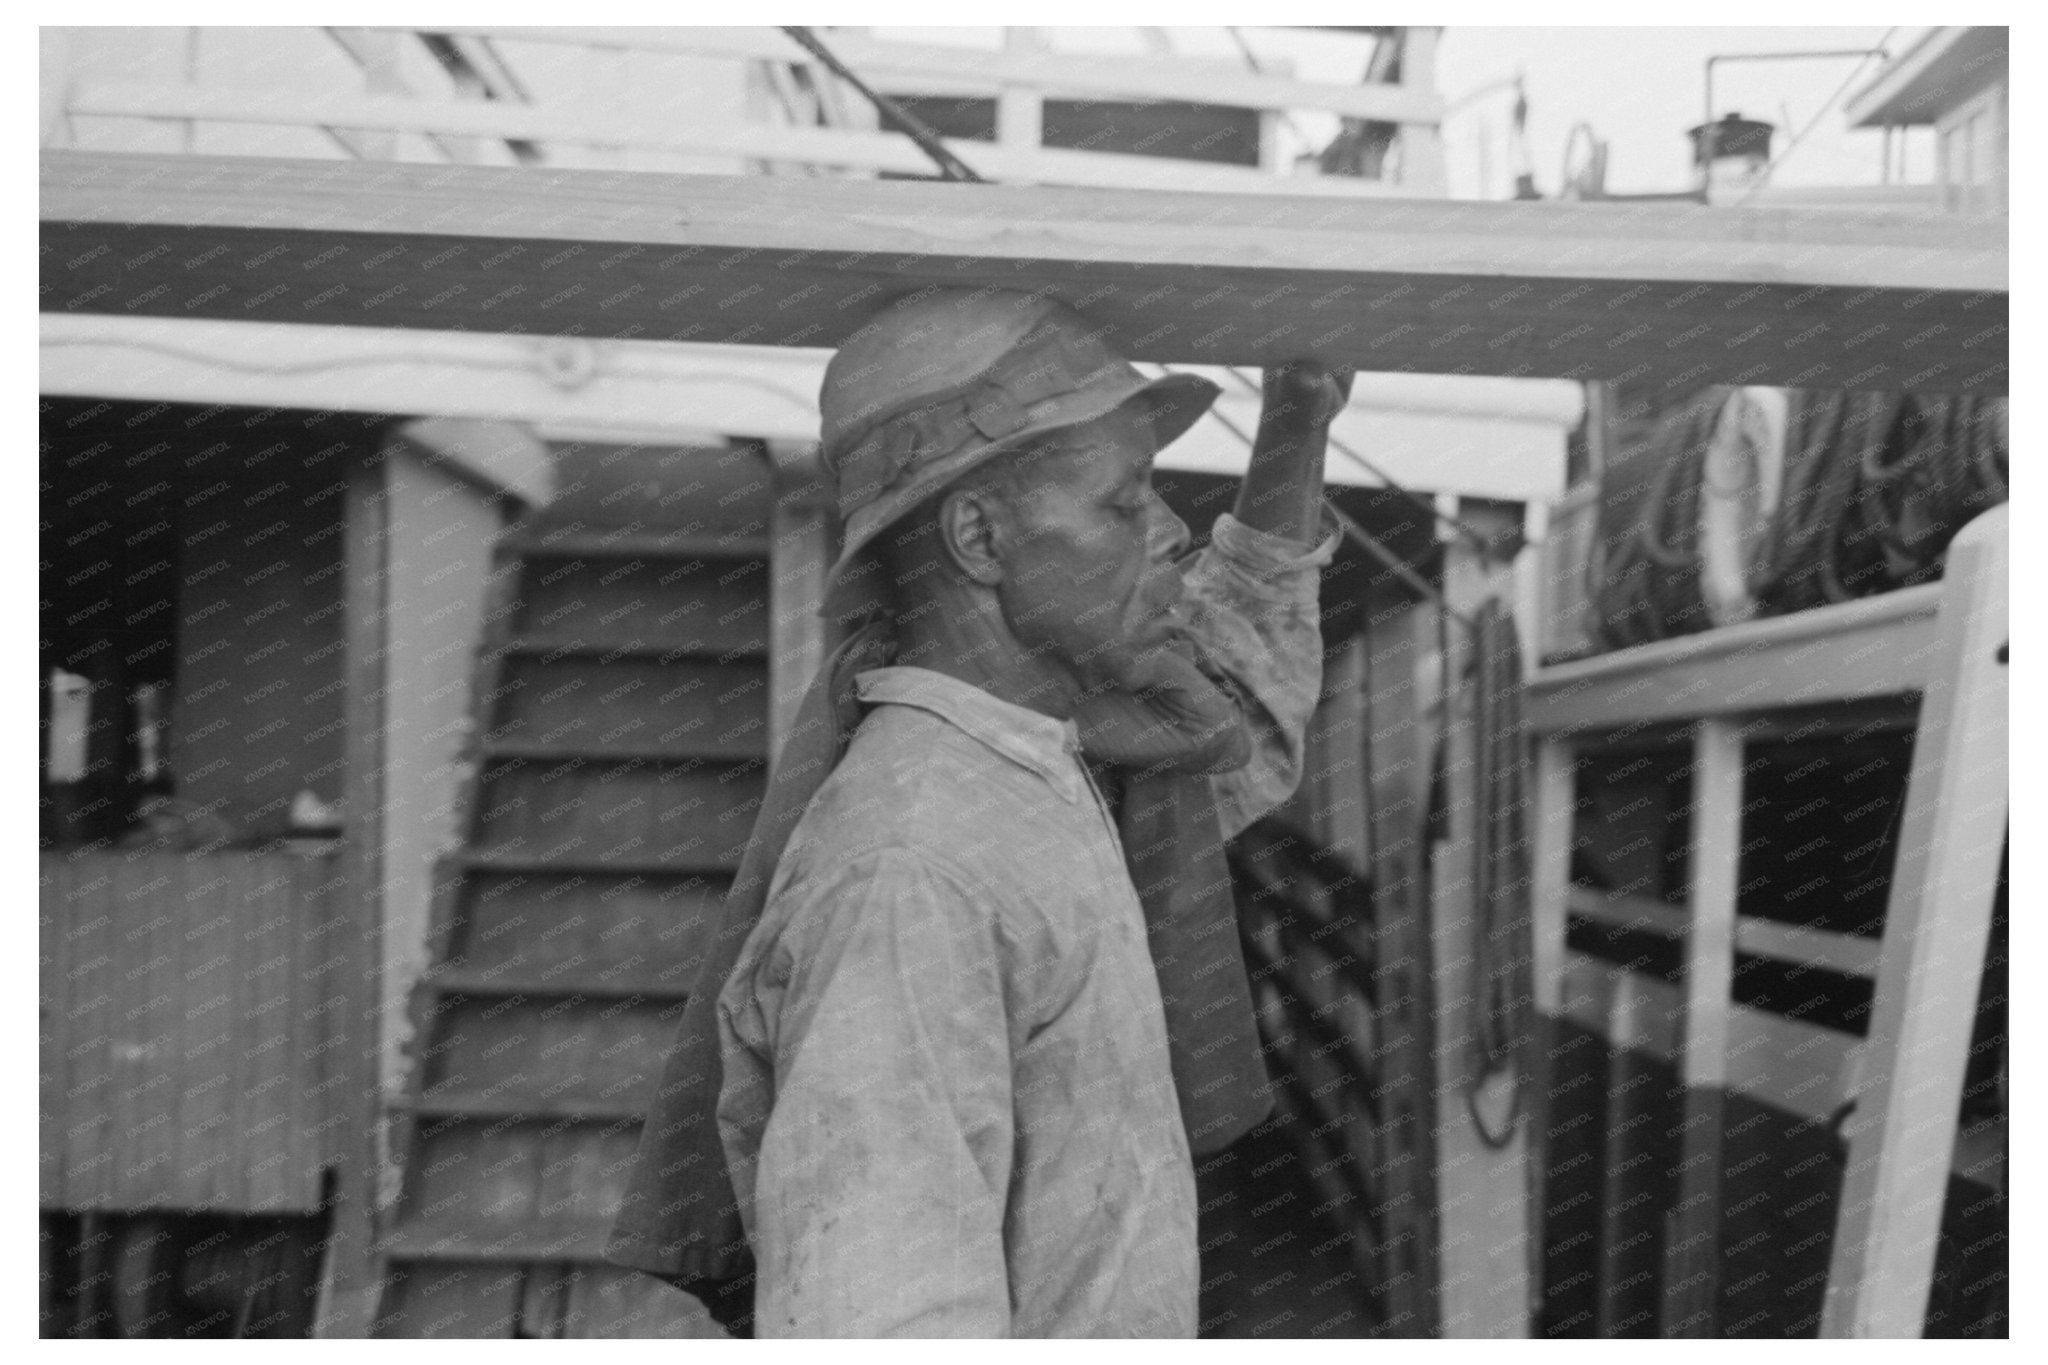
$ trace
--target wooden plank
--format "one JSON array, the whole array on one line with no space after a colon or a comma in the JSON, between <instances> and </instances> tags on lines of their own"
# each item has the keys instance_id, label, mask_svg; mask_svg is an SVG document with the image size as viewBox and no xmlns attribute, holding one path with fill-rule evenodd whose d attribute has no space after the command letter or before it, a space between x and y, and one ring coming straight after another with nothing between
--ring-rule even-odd
<instances>
[{"instance_id":1,"label":"wooden plank","mask_svg":"<svg viewBox=\"0 0 2048 1365\"><path fill-rule=\"evenodd\" d=\"M1848 975L1873 978L1878 974L1882 950L1880 941L1864 937L1779 923L1754 917L1742 917L1736 927L1736 946L1742 951L1823 968Z\"/></svg>"},{"instance_id":2,"label":"wooden plank","mask_svg":"<svg viewBox=\"0 0 2048 1365\"><path fill-rule=\"evenodd\" d=\"M39 392L72 396L383 413L427 413L533 423L548 439L719 447L723 433L814 444L820 427L816 399L828 355L808 349L610 342L581 352L596 362L588 381L566 389L550 378L559 352L519 337L478 333L387 332L377 328L45 314L39 319ZM1410 375L1360 375L1350 405L1333 423L1331 441L1371 454L1377 473L1342 455L1330 461L1325 476L1332 485L1380 487L1389 479L1416 491L1448 490L1470 497L1525 502L1556 496L1564 476L1564 433L1576 423L1579 399L1569 382ZM1217 422L1200 423L1161 453L1154 468L1242 476L1248 447ZM1243 430L1256 427L1259 397L1231 384L1216 409Z\"/></svg>"},{"instance_id":3,"label":"wooden plank","mask_svg":"<svg viewBox=\"0 0 2048 1365\"><path fill-rule=\"evenodd\" d=\"M930 284L1057 290L1085 307L1127 353L1146 360L1262 365L1309 353L1367 369L1591 379L1616 377L2003 392L2007 273L2003 231L1822 211L1728 209L1710 214L1592 204L1355 201L777 177L722 177L50 152L42 154L42 309L52 312L310 322L824 347L837 345L885 298Z\"/></svg>"},{"instance_id":4,"label":"wooden plank","mask_svg":"<svg viewBox=\"0 0 2048 1365\"><path fill-rule=\"evenodd\" d=\"M1726 1085L1742 809L1742 738L1729 721L1703 720L1695 734L1692 793L1689 928L1686 950L1684 1032L1681 1073L1686 1089L1679 1196L1667 1249L1665 1336L1715 1336L1718 1316L1724 1089Z\"/></svg>"},{"instance_id":5,"label":"wooden plank","mask_svg":"<svg viewBox=\"0 0 2048 1365\"><path fill-rule=\"evenodd\" d=\"M1526 715L1530 726L1542 733L1561 734L1802 706L1818 706L1919 692L1942 657L1934 626L1941 585L1929 584L1815 609L1661 641L1537 670L1527 688Z\"/></svg>"},{"instance_id":6,"label":"wooden plank","mask_svg":"<svg viewBox=\"0 0 2048 1365\"><path fill-rule=\"evenodd\" d=\"M1652 897L1623 893L1606 892L1579 885L1571 885L1566 893L1565 902L1570 914L1594 920L1610 927L1643 930L1673 938L1681 937L1687 932L1689 918L1687 910Z\"/></svg>"},{"instance_id":7,"label":"wooden plank","mask_svg":"<svg viewBox=\"0 0 2048 1365\"><path fill-rule=\"evenodd\" d=\"M1872 1075L1846 1133L1849 1150L1822 1329L1824 1336L1915 1337L1922 1330L1955 1135L1955 1123L2008 821L2007 672L1999 656L2008 643L2008 508L2000 506L1963 529L1948 549L1938 640L1945 666L1927 684L1890 889L1884 946L1869 1038Z\"/></svg>"}]
</instances>

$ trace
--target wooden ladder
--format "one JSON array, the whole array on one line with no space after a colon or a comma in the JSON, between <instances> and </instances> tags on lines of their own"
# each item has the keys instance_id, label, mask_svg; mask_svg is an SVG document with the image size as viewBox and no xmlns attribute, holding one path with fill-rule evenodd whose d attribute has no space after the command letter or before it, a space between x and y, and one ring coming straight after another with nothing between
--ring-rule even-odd
<instances>
[{"instance_id":1,"label":"wooden ladder","mask_svg":"<svg viewBox=\"0 0 2048 1365\"><path fill-rule=\"evenodd\" d=\"M659 1337L720 1335L694 1300L642 1274L603 1264L600 1252L636 1145L643 1104L659 1072L705 937L744 845L764 785L768 744L771 611L766 528L716 535L597 529L573 522L549 532L531 520L500 541L487 638L475 675L466 843L443 860L436 878L428 969L413 995L413 1068L407 1100L392 1124L402 1172L396 1201L380 1213L377 1252L386 1281L373 1334L386 1337Z\"/></svg>"}]
</instances>

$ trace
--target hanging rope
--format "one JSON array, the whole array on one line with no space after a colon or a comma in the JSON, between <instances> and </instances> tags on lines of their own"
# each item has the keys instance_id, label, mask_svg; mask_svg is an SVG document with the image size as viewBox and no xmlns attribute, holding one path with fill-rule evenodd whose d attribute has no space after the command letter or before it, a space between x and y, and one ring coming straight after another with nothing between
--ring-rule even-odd
<instances>
[{"instance_id":1,"label":"hanging rope","mask_svg":"<svg viewBox=\"0 0 2048 1365\"><path fill-rule=\"evenodd\" d=\"M1928 581L1939 574L1948 543L1967 520L2009 497L2007 400L1969 396L1794 390L1787 407L1782 489L1744 574L1761 615L1783 614ZM1610 465L1599 547L1586 567L1596 633L1609 648L1620 648L1701 630L1714 623L1702 591L1702 486L1718 424L1731 410L1729 388L1716 386L1690 395L1661 414L1646 440L1626 447Z\"/></svg>"}]
</instances>

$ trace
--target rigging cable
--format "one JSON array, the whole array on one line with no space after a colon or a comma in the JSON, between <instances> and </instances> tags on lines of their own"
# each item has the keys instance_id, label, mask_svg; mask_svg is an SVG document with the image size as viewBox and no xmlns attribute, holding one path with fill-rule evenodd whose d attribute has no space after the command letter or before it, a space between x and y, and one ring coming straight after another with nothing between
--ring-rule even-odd
<instances>
[{"instance_id":1,"label":"rigging cable","mask_svg":"<svg viewBox=\"0 0 2048 1365\"><path fill-rule=\"evenodd\" d=\"M1881 54L1888 46L1900 26L1894 25L1873 45L1805 127L1798 131L1773 160L1768 164L1743 196L1732 206L1739 207L1745 205L1769 183L1770 176L1815 129L1852 86L1873 56Z\"/></svg>"},{"instance_id":2,"label":"rigging cable","mask_svg":"<svg viewBox=\"0 0 2048 1365\"><path fill-rule=\"evenodd\" d=\"M933 161L945 180L973 183L989 183L949 149L937 133L890 98L869 86L829 49L809 26L783 26L783 31L836 75L861 94L893 129L906 135Z\"/></svg>"}]
</instances>

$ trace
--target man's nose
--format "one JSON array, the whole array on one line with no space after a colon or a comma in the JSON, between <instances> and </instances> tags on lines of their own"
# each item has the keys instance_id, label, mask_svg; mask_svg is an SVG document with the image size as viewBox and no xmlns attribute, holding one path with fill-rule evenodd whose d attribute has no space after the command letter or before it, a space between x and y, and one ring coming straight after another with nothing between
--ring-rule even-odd
<instances>
[{"instance_id":1,"label":"man's nose","mask_svg":"<svg viewBox=\"0 0 2048 1365\"><path fill-rule=\"evenodd\" d=\"M1147 555L1150 560L1176 560L1186 554L1193 541L1187 525L1154 491L1148 497L1147 514Z\"/></svg>"}]
</instances>

